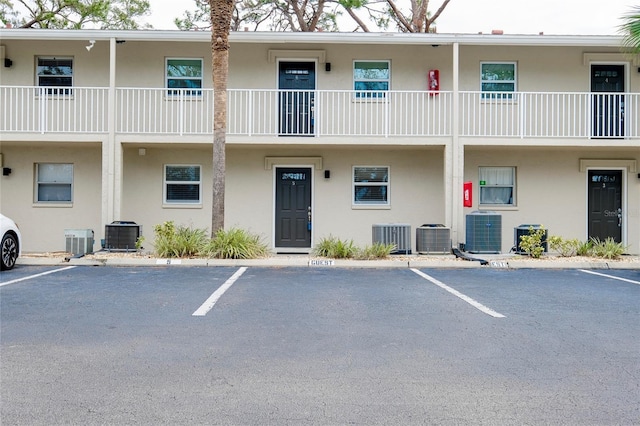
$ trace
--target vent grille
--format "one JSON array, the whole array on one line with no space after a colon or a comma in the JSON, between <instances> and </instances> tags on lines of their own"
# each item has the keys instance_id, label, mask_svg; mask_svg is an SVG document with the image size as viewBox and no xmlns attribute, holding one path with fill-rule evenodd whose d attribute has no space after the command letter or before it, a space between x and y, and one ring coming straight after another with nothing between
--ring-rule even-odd
<instances>
[{"instance_id":1,"label":"vent grille","mask_svg":"<svg viewBox=\"0 0 640 426\"><path fill-rule=\"evenodd\" d=\"M94 237L94 232L90 229L65 229L65 251L74 255L81 255L93 253Z\"/></svg>"},{"instance_id":2,"label":"vent grille","mask_svg":"<svg viewBox=\"0 0 640 426\"><path fill-rule=\"evenodd\" d=\"M440 224L436 225L430 224L424 224L416 229L416 251L421 254L440 253L451 253L451 244L450 229Z\"/></svg>"},{"instance_id":3,"label":"vent grille","mask_svg":"<svg viewBox=\"0 0 640 426\"><path fill-rule=\"evenodd\" d=\"M142 226L134 223L136 222L128 222L121 221L117 222L113 222L105 226L105 249L109 251L136 251L136 243L142 232Z\"/></svg>"},{"instance_id":4,"label":"vent grille","mask_svg":"<svg viewBox=\"0 0 640 426\"><path fill-rule=\"evenodd\" d=\"M394 223L388 224L374 224L372 227L372 237L373 243L391 244L395 244L396 248L392 253L411 254L411 249L412 245L411 238L411 228L410 224Z\"/></svg>"},{"instance_id":5,"label":"vent grille","mask_svg":"<svg viewBox=\"0 0 640 426\"><path fill-rule=\"evenodd\" d=\"M493 212L482 212L476 211L466 216L466 239L465 250L471 253L493 253L497 254L501 252L501 241L502 227L501 216Z\"/></svg>"}]
</instances>

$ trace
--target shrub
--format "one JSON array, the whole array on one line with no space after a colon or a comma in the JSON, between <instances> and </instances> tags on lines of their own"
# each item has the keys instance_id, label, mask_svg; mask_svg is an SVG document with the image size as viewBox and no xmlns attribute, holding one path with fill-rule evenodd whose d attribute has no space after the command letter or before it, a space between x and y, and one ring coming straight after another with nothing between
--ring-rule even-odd
<instances>
[{"instance_id":1,"label":"shrub","mask_svg":"<svg viewBox=\"0 0 640 426\"><path fill-rule=\"evenodd\" d=\"M586 240L588 241L580 242L576 250L576 254L579 256L591 256L593 253L594 244L593 240Z\"/></svg>"},{"instance_id":2,"label":"shrub","mask_svg":"<svg viewBox=\"0 0 640 426\"><path fill-rule=\"evenodd\" d=\"M314 254L321 257L338 258L353 258L357 251L352 240L344 241L331 236L321 239L314 249Z\"/></svg>"},{"instance_id":3,"label":"shrub","mask_svg":"<svg viewBox=\"0 0 640 426\"><path fill-rule=\"evenodd\" d=\"M520 236L520 246L525 253L534 258L540 258L544 251L544 245L545 230L543 226L539 226L541 227L535 230L533 226L530 226L528 235L524 235Z\"/></svg>"},{"instance_id":4,"label":"shrub","mask_svg":"<svg viewBox=\"0 0 640 426\"><path fill-rule=\"evenodd\" d=\"M566 240L559 236L550 236L548 242L551 250L559 253L563 257L568 257L575 256L580 245L579 239L572 239Z\"/></svg>"},{"instance_id":5,"label":"shrub","mask_svg":"<svg viewBox=\"0 0 640 426\"><path fill-rule=\"evenodd\" d=\"M143 236L139 236L136 240L135 246L137 251L141 251L144 247L143 246L145 239L145 237Z\"/></svg>"},{"instance_id":6,"label":"shrub","mask_svg":"<svg viewBox=\"0 0 640 426\"><path fill-rule=\"evenodd\" d=\"M387 258L396 248L396 244L386 244L377 242L370 246L366 246L362 249L357 250L355 257L358 259L367 260L380 259Z\"/></svg>"},{"instance_id":7,"label":"shrub","mask_svg":"<svg viewBox=\"0 0 640 426\"><path fill-rule=\"evenodd\" d=\"M616 243L614 239L609 237L602 241L596 238L591 240L593 245L591 252L594 256L609 259L613 259L617 258L625 252L626 248L622 243Z\"/></svg>"},{"instance_id":8,"label":"shrub","mask_svg":"<svg viewBox=\"0 0 640 426\"><path fill-rule=\"evenodd\" d=\"M245 259L266 257L269 253L267 245L262 242L260 237L249 232L238 228L232 228L227 231L223 230L219 230L209 242L204 250L208 257L223 259Z\"/></svg>"},{"instance_id":9,"label":"shrub","mask_svg":"<svg viewBox=\"0 0 640 426\"><path fill-rule=\"evenodd\" d=\"M180 226L176 227L172 221L168 221L154 227L155 240L154 245L156 250L156 254L161 257L176 257L180 258L187 257L194 257L200 255L207 242L207 233L205 229L195 229L190 227Z\"/></svg>"},{"instance_id":10,"label":"shrub","mask_svg":"<svg viewBox=\"0 0 640 426\"><path fill-rule=\"evenodd\" d=\"M209 257L229 259L241 259L265 257L269 252L267 246L261 242L259 237L240 229L233 228L228 231L221 230L217 232L213 239L209 238L206 229L196 229L188 227L174 225L173 221L168 221L154 227L156 254L160 257Z\"/></svg>"}]
</instances>

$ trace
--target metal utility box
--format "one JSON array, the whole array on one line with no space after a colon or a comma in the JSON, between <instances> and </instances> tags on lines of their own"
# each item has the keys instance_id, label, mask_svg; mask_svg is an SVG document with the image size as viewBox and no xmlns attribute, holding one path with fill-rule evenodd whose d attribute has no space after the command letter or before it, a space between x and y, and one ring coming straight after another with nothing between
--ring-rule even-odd
<instances>
[{"instance_id":1,"label":"metal utility box","mask_svg":"<svg viewBox=\"0 0 640 426\"><path fill-rule=\"evenodd\" d=\"M130 221L116 221L105 226L105 249L109 251L136 251L136 244L139 238L142 234L142 226Z\"/></svg>"},{"instance_id":2,"label":"metal utility box","mask_svg":"<svg viewBox=\"0 0 640 426\"><path fill-rule=\"evenodd\" d=\"M94 237L94 231L90 229L65 229L65 251L74 255L81 255L93 253Z\"/></svg>"},{"instance_id":3,"label":"metal utility box","mask_svg":"<svg viewBox=\"0 0 640 426\"><path fill-rule=\"evenodd\" d=\"M514 228L514 241L515 253L520 254L527 254L521 247L521 241L520 237L524 235L530 235L530 228L533 228L534 231L536 231L543 227L539 224L522 224ZM542 243L545 253L548 252L548 230L545 228Z\"/></svg>"},{"instance_id":4,"label":"metal utility box","mask_svg":"<svg viewBox=\"0 0 640 426\"><path fill-rule=\"evenodd\" d=\"M416 251L421 254L431 254L436 253L443 254L451 252L451 242L450 229L441 224L424 224L421 226L416 228Z\"/></svg>"},{"instance_id":5,"label":"metal utility box","mask_svg":"<svg viewBox=\"0 0 640 426\"><path fill-rule=\"evenodd\" d=\"M411 254L411 249L412 245L411 238L411 225L403 223L389 223L385 224L374 224L372 227L372 243L395 244L397 249L391 253L397 254Z\"/></svg>"},{"instance_id":6,"label":"metal utility box","mask_svg":"<svg viewBox=\"0 0 640 426\"><path fill-rule=\"evenodd\" d=\"M501 240L502 228L501 215L490 211L474 211L466 216L466 237L465 250L471 253L493 253L497 254L501 252Z\"/></svg>"}]
</instances>

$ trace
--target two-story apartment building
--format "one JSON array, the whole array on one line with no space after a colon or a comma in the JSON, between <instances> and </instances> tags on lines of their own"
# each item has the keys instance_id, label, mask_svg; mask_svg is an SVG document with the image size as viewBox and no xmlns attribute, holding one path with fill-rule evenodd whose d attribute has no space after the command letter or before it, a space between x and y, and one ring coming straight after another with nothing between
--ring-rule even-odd
<instances>
[{"instance_id":1,"label":"two-story apartment building","mask_svg":"<svg viewBox=\"0 0 640 426\"><path fill-rule=\"evenodd\" d=\"M276 252L307 251L320 239L330 235L371 245L373 225L392 223L410 224L412 231L424 224L442 224L450 228L453 247L466 242L467 215L485 212L501 217L500 251L508 252L514 244L514 229L522 224L543 224L552 235L580 239L612 237L628 246L628 253L640 254L640 62L621 53L619 36L558 36L542 35L233 32L231 36L226 157L226 227L242 227L262 235ZM4 29L0 31L0 149L3 172L0 181L1 211L20 223L26 251L64 250L64 229L94 229L97 240L104 237L105 225L115 221L132 221L142 225L148 248L153 239L153 226L167 221L206 229L211 225L213 96L211 77L210 32ZM466 181L472 192L462 191Z\"/></svg>"}]
</instances>

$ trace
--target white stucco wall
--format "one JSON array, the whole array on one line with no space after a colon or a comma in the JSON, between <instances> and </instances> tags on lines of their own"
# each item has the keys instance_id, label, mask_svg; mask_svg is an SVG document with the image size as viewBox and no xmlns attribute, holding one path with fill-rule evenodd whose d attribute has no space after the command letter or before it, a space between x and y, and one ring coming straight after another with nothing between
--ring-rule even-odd
<instances>
[{"instance_id":1,"label":"white stucco wall","mask_svg":"<svg viewBox=\"0 0 640 426\"><path fill-rule=\"evenodd\" d=\"M580 170L580 159L596 159L602 162L602 169L617 169L614 162L607 164L607 160L630 159L640 165L640 150L618 150L614 153L604 150L582 149L551 149L521 148L508 151L496 147L491 149L467 149L465 157L465 180L474 182L474 207L465 209L465 215L476 210L493 211L502 216L502 251L507 253L514 244L514 228L522 224L543 224L550 234L568 239L588 240L588 208L587 173ZM517 168L517 207L478 207L478 169L482 166L512 166ZM640 234L640 180L635 172L623 170L623 204L626 208L624 219L623 237L625 244L630 245L630 251L634 253L638 252L638 238Z\"/></svg>"},{"instance_id":2,"label":"white stucco wall","mask_svg":"<svg viewBox=\"0 0 640 426\"><path fill-rule=\"evenodd\" d=\"M313 232L314 242L331 235L344 239L353 239L357 245L371 244L371 224L395 222L410 223L413 229L425 223L444 223L443 164L442 153L440 149L398 150L378 149L368 150L366 156L354 149L263 149L229 148L227 155L227 165L225 215L225 226L244 228L261 235L267 243L272 244L274 224L274 169L265 169L265 157L288 157L282 166L314 166L299 158L313 156L322 158L323 169L313 169ZM171 220L180 225L210 229L211 192L210 151L204 148L183 148L178 150L152 146L145 148L145 156L140 156L137 148L125 148L124 157L123 220L131 220L143 225L143 232L148 243L153 240L153 226ZM162 205L162 172L164 164L201 164L203 174L203 204L194 208L173 208ZM377 165L390 167L390 208L364 209L351 207L352 169L353 165ZM324 179L324 170L330 170L330 179Z\"/></svg>"},{"instance_id":3,"label":"white stucco wall","mask_svg":"<svg viewBox=\"0 0 640 426\"><path fill-rule=\"evenodd\" d=\"M3 160L5 167L10 167L12 171L10 175L0 177L0 206L2 213L14 219L20 227L23 238L23 252L65 251L65 229L94 229L96 243L95 248L99 250L100 236L104 226L101 222L101 151L99 145L73 144L60 145L53 147L25 143L20 146L2 144ZM73 163L74 182L73 187L73 202L69 204L58 204L54 205L35 202L35 163Z\"/></svg>"}]
</instances>

